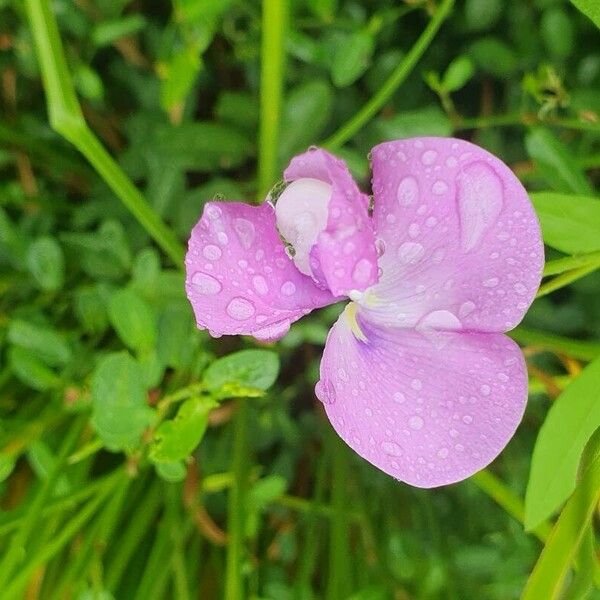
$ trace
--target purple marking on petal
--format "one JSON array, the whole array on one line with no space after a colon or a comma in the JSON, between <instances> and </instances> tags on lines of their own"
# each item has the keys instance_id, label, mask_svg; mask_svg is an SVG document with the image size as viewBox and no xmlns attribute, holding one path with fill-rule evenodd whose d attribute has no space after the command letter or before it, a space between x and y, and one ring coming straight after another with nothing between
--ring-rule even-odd
<instances>
[{"instance_id":1,"label":"purple marking on petal","mask_svg":"<svg viewBox=\"0 0 600 600\"><path fill-rule=\"evenodd\" d=\"M302 274L288 257L275 227L274 207L266 203L260 206L229 202L211 202L206 204L202 217L192 232L186 257L186 292L194 310L198 326L209 330L212 335L235 334L250 334L261 340L274 340L284 335L292 322L314 309L331 303L336 300L329 292L319 288L311 278Z\"/></svg>"},{"instance_id":2,"label":"purple marking on petal","mask_svg":"<svg viewBox=\"0 0 600 600\"><path fill-rule=\"evenodd\" d=\"M442 349L423 332L413 330L385 329L360 319L359 326L367 341L359 341L350 327L346 311L330 331L321 364L321 380L315 389L333 426L345 442L361 456L389 475L415 486L426 488L449 484L466 478L483 468L499 454L511 438L522 418L527 398L527 375L522 353L514 342L502 334L447 331ZM436 324L444 324L448 315L439 315Z\"/></svg>"},{"instance_id":3,"label":"purple marking on petal","mask_svg":"<svg viewBox=\"0 0 600 600\"><path fill-rule=\"evenodd\" d=\"M414 327L432 312L447 311L460 320L463 329L479 331L507 331L518 324L532 301L539 286L544 261L543 246L538 220L524 188L507 166L488 152L468 142L450 138L416 138L384 143L374 148L372 154L375 229L378 237L386 243L386 252L379 258L380 280L361 300L361 315L383 325L397 327Z\"/></svg>"},{"instance_id":4,"label":"purple marking on petal","mask_svg":"<svg viewBox=\"0 0 600 600\"><path fill-rule=\"evenodd\" d=\"M303 179L319 180L331 185L331 195L328 202L328 212L327 225L318 236L316 242L309 250L310 265L313 278L318 282L328 287L335 296L345 295L352 290L362 291L375 283L378 277L377 258L372 221L368 214L368 197L359 190L344 162L324 150L316 148L294 158L284 173L285 180L292 182Z\"/></svg>"}]
</instances>

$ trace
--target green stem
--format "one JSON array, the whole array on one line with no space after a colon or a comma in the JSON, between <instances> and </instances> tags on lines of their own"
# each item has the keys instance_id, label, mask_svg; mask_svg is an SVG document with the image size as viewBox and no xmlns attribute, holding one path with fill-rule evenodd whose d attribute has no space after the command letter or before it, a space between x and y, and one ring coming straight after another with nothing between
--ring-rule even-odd
<instances>
[{"instance_id":1,"label":"green stem","mask_svg":"<svg viewBox=\"0 0 600 600\"><path fill-rule=\"evenodd\" d=\"M544 276L555 275L563 273L572 269L589 266L590 267L595 266L596 268L600 268L600 251L564 257L547 262L544 268Z\"/></svg>"},{"instance_id":2,"label":"green stem","mask_svg":"<svg viewBox=\"0 0 600 600\"><path fill-rule=\"evenodd\" d=\"M260 105L260 123L258 159L258 193L261 200L278 178L278 157L285 56L285 44L287 13L287 0L263 0L262 23L261 70Z\"/></svg>"},{"instance_id":3,"label":"green stem","mask_svg":"<svg viewBox=\"0 0 600 600\"><path fill-rule=\"evenodd\" d=\"M341 146L347 141L374 117L411 73L419 60L427 49L444 21L448 16L455 0L443 0L425 29L410 50L377 92L359 111L337 131L320 145L330 150L334 150Z\"/></svg>"},{"instance_id":4,"label":"green stem","mask_svg":"<svg viewBox=\"0 0 600 600\"><path fill-rule=\"evenodd\" d=\"M522 125L526 126L541 125L546 125L579 130L583 131L600 132L600 124L573 118L561 118L557 117L541 119L533 113L524 113L516 112L512 113L468 118L461 117L455 122L454 129L457 131L468 129L482 129L494 127L498 127Z\"/></svg>"},{"instance_id":5,"label":"green stem","mask_svg":"<svg viewBox=\"0 0 600 600\"><path fill-rule=\"evenodd\" d=\"M42 484L34 498L27 513L18 530L13 536L9 546L0 565L0 589L4 589L13 574L13 572L26 555L26 546L32 533L40 523L43 509L53 491L58 477L62 474L68 456L77 442L85 424L85 420L79 420L72 425L58 453L54 467L48 478Z\"/></svg>"},{"instance_id":6,"label":"green stem","mask_svg":"<svg viewBox=\"0 0 600 600\"><path fill-rule=\"evenodd\" d=\"M348 456L345 447L336 434L331 431L331 445L333 452L332 477L332 492L331 496L333 512L330 529L329 554L329 574L326 597L330 600L336 600L340 598L346 598L349 587L349 541L348 536L349 532L348 519L346 508L348 503L347 492L347 483L349 472Z\"/></svg>"},{"instance_id":7,"label":"green stem","mask_svg":"<svg viewBox=\"0 0 600 600\"><path fill-rule=\"evenodd\" d=\"M173 261L178 267L183 268L184 249L172 231L145 200L142 195L98 140L86 124L79 104L68 68L56 21L48 0L26 0L27 14L36 49L46 93L50 125L59 133L69 141L84 155L99 174L149 234Z\"/></svg>"},{"instance_id":8,"label":"green stem","mask_svg":"<svg viewBox=\"0 0 600 600\"><path fill-rule=\"evenodd\" d=\"M600 264L595 264L591 265L588 265L571 270L560 275L541 285L536 295L536 299L542 297L556 290L566 286L575 281L586 276L598 268Z\"/></svg>"},{"instance_id":9,"label":"green stem","mask_svg":"<svg viewBox=\"0 0 600 600\"><path fill-rule=\"evenodd\" d=\"M229 492L227 525L229 542L227 546L225 592L225 599L230 600L243 600L245 596L245 589L242 569L245 558L244 543L244 534L246 510L246 494L248 468L247 443L247 430L248 408L246 400L238 400L238 408L235 416L233 436L232 467L234 482Z\"/></svg>"},{"instance_id":10,"label":"green stem","mask_svg":"<svg viewBox=\"0 0 600 600\"><path fill-rule=\"evenodd\" d=\"M600 343L591 341L585 341L575 340L562 336L541 331L534 330L521 326L519 326L507 334L521 345L527 345L538 346L556 352L563 353L580 360L590 361L600 355Z\"/></svg>"}]
</instances>

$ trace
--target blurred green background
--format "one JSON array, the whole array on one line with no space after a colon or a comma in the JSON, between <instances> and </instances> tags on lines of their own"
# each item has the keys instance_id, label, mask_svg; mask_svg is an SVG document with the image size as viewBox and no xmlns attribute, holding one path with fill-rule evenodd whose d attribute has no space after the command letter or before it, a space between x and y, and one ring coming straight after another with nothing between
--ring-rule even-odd
<instances>
[{"instance_id":1,"label":"blurred green background","mask_svg":"<svg viewBox=\"0 0 600 600\"><path fill-rule=\"evenodd\" d=\"M549 525L526 534L523 527L523 502L535 439L552 401L600 350L600 259L600 215L592 197L600 178L600 35L594 23L569 2L558 0L371 1L337 0L59 0L0 0L0 549L0 597L35 599L346 599L518 599L542 549ZM559 201L554 231L544 229L549 261L585 251L584 263L561 266L514 335L524 346L531 372L531 399L520 431L490 469L469 481L436 490L418 490L394 481L351 453L333 433L313 392L325 337L340 308L335 305L298 322L281 342L261 349L250 338L213 338L195 329L183 288L181 250L207 199L220 198L254 201L276 183L290 158L315 143L345 158L363 189L369 189L368 151L380 141L418 135L456 135L481 145L506 161L530 190L583 196L576 218ZM592 597L593 564L580 557L578 575L567 573L568 598ZM588 556L595 554L593 534L584 522L574 529L587 531ZM599 21L597 4L580 0L576 3ZM588 383L591 402L598 396L599 377ZM552 214L542 193L535 207ZM568 569L578 544L564 560Z\"/></svg>"}]
</instances>

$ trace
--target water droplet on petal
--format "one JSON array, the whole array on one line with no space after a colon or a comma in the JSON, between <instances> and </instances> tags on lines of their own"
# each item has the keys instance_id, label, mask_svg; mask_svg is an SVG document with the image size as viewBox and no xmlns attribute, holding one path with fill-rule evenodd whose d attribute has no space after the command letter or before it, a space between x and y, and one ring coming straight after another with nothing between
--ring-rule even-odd
<instances>
[{"instance_id":1,"label":"water droplet on petal","mask_svg":"<svg viewBox=\"0 0 600 600\"><path fill-rule=\"evenodd\" d=\"M255 312L255 306L248 300L241 297L234 297L229 303L226 309L229 316L236 320L246 320L253 316Z\"/></svg>"},{"instance_id":2,"label":"water droplet on petal","mask_svg":"<svg viewBox=\"0 0 600 600\"><path fill-rule=\"evenodd\" d=\"M193 275L191 280L197 291L202 294L207 295L212 295L217 294L221 291L222 287L221 283L215 278L203 272L198 272Z\"/></svg>"},{"instance_id":3,"label":"water droplet on petal","mask_svg":"<svg viewBox=\"0 0 600 600\"><path fill-rule=\"evenodd\" d=\"M469 251L477 244L484 234L494 223L502 210L503 202L503 185L501 179L489 165L481 161L470 164L464 168L457 178L457 199L459 211L461 230L461 244L464 250Z\"/></svg>"},{"instance_id":4,"label":"water droplet on petal","mask_svg":"<svg viewBox=\"0 0 600 600\"><path fill-rule=\"evenodd\" d=\"M206 208L206 213L209 218L213 220L218 220L222 213L221 210L217 206L211 205Z\"/></svg>"},{"instance_id":5,"label":"water droplet on petal","mask_svg":"<svg viewBox=\"0 0 600 600\"><path fill-rule=\"evenodd\" d=\"M472 416L467 414L463 416L462 420L465 424L469 424L472 423L473 419L473 417Z\"/></svg>"},{"instance_id":6,"label":"water droplet on petal","mask_svg":"<svg viewBox=\"0 0 600 600\"><path fill-rule=\"evenodd\" d=\"M357 262L354 268L352 275L352 280L361 285L368 283L371 277L372 270L372 266L371 262L367 259L363 258Z\"/></svg>"},{"instance_id":7,"label":"water droplet on petal","mask_svg":"<svg viewBox=\"0 0 600 600\"><path fill-rule=\"evenodd\" d=\"M433 194L437 195L441 195L445 194L448 190L448 186L445 181L439 180L433 184L432 189Z\"/></svg>"},{"instance_id":8,"label":"water droplet on petal","mask_svg":"<svg viewBox=\"0 0 600 600\"><path fill-rule=\"evenodd\" d=\"M520 295L523 295L527 293L527 288L523 283L519 282L515 283L513 287L516 293Z\"/></svg>"},{"instance_id":9,"label":"water droplet on petal","mask_svg":"<svg viewBox=\"0 0 600 600\"><path fill-rule=\"evenodd\" d=\"M413 379L411 383L411 388L414 390L418 391L422 389L422 381L419 379Z\"/></svg>"},{"instance_id":10,"label":"water droplet on petal","mask_svg":"<svg viewBox=\"0 0 600 600\"><path fill-rule=\"evenodd\" d=\"M485 384L484 384L480 386L480 391L483 396L489 396L491 392L491 388L489 385Z\"/></svg>"},{"instance_id":11,"label":"water droplet on petal","mask_svg":"<svg viewBox=\"0 0 600 600\"><path fill-rule=\"evenodd\" d=\"M422 429L424 423L423 419L420 416L416 415L411 417L410 418L408 422L409 427L414 430L418 430Z\"/></svg>"},{"instance_id":12,"label":"water droplet on petal","mask_svg":"<svg viewBox=\"0 0 600 600\"><path fill-rule=\"evenodd\" d=\"M482 282L482 285L487 288L492 288L497 286L500 280L496 277L492 277L487 279Z\"/></svg>"},{"instance_id":13,"label":"water droplet on petal","mask_svg":"<svg viewBox=\"0 0 600 600\"><path fill-rule=\"evenodd\" d=\"M472 313L476 306L472 301L467 301L460 305L459 312L458 311L459 318L463 318L467 316Z\"/></svg>"},{"instance_id":14,"label":"water droplet on petal","mask_svg":"<svg viewBox=\"0 0 600 600\"><path fill-rule=\"evenodd\" d=\"M402 453L402 449L397 443L389 441L384 441L381 445L382 450L387 454L391 456L399 457Z\"/></svg>"},{"instance_id":15,"label":"water droplet on petal","mask_svg":"<svg viewBox=\"0 0 600 600\"><path fill-rule=\"evenodd\" d=\"M323 404L328 404L330 405L335 403L336 397L335 389L332 384L329 380L319 380L316 385L315 391L318 397Z\"/></svg>"},{"instance_id":16,"label":"water droplet on petal","mask_svg":"<svg viewBox=\"0 0 600 600\"><path fill-rule=\"evenodd\" d=\"M393 399L395 402L400 404L405 402L406 398L403 393L399 392L395 392L393 396Z\"/></svg>"},{"instance_id":17,"label":"water droplet on petal","mask_svg":"<svg viewBox=\"0 0 600 600\"><path fill-rule=\"evenodd\" d=\"M448 448L444 447L443 447L438 450L437 455L440 458L444 459L448 457L449 453L449 452Z\"/></svg>"},{"instance_id":18,"label":"water droplet on petal","mask_svg":"<svg viewBox=\"0 0 600 600\"><path fill-rule=\"evenodd\" d=\"M416 223L412 223L409 227L408 232L410 237L413 238L419 237L418 236L420 232L420 226Z\"/></svg>"},{"instance_id":19,"label":"water droplet on petal","mask_svg":"<svg viewBox=\"0 0 600 600\"><path fill-rule=\"evenodd\" d=\"M405 264L415 264L419 262L423 256L425 251L423 246L421 244L413 242L405 242L399 247L398 252L398 256L401 262Z\"/></svg>"},{"instance_id":20,"label":"water droplet on petal","mask_svg":"<svg viewBox=\"0 0 600 600\"><path fill-rule=\"evenodd\" d=\"M241 244L245 249L249 249L252 245L254 241L255 237L255 227L253 223L246 219L241 218L237 218L234 222L234 228L237 234Z\"/></svg>"},{"instance_id":21,"label":"water droplet on petal","mask_svg":"<svg viewBox=\"0 0 600 600\"><path fill-rule=\"evenodd\" d=\"M399 184L397 190L397 197L398 201L401 206L409 206L415 203L419 196L419 190L417 181L413 176L409 176L402 179Z\"/></svg>"},{"instance_id":22,"label":"water droplet on petal","mask_svg":"<svg viewBox=\"0 0 600 600\"><path fill-rule=\"evenodd\" d=\"M431 165L436 161L437 157L437 152L433 150L428 150L423 153L421 157L421 162L425 165Z\"/></svg>"},{"instance_id":23,"label":"water droplet on petal","mask_svg":"<svg viewBox=\"0 0 600 600\"><path fill-rule=\"evenodd\" d=\"M229 239L227 235L224 231L219 231L217 234L217 239L220 244L224 246L228 244Z\"/></svg>"},{"instance_id":24,"label":"water droplet on petal","mask_svg":"<svg viewBox=\"0 0 600 600\"><path fill-rule=\"evenodd\" d=\"M417 329L438 329L455 330L460 329L461 325L460 321L452 312L445 310L440 310L436 311L432 311L420 320Z\"/></svg>"},{"instance_id":25,"label":"water droplet on petal","mask_svg":"<svg viewBox=\"0 0 600 600\"><path fill-rule=\"evenodd\" d=\"M294 283L290 281L285 281L282 285L280 289L281 293L286 296L291 296L295 293L296 289L296 287Z\"/></svg>"},{"instance_id":26,"label":"water droplet on petal","mask_svg":"<svg viewBox=\"0 0 600 600\"><path fill-rule=\"evenodd\" d=\"M222 253L221 249L215 245L210 244L205 246L203 250L203 256L209 260L217 260L221 257Z\"/></svg>"},{"instance_id":27,"label":"water droplet on petal","mask_svg":"<svg viewBox=\"0 0 600 600\"><path fill-rule=\"evenodd\" d=\"M282 337L288 332L290 325L289 321L283 321L281 322L272 324L264 328L254 332L251 334L257 339L263 341L269 341L278 339Z\"/></svg>"},{"instance_id":28,"label":"water droplet on petal","mask_svg":"<svg viewBox=\"0 0 600 600\"><path fill-rule=\"evenodd\" d=\"M255 290L261 295L266 295L269 290L268 285L264 277L260 275L255 275L252 279L252 283Z\"/></svg>"}]
</instances>

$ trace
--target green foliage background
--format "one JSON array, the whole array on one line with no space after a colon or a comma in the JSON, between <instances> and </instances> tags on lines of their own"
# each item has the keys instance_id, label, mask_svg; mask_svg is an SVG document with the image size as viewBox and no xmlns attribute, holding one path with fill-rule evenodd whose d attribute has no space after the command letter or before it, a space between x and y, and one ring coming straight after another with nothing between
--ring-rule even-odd
<instances>
[{"instance_id":1,"label":"green foliage background","mask_svg":"<svg viewBox=\"0 0 600 600\"><path fill-rule=\"evenodd\" d=\"M596 0L406 0L172 0L0 0L0 598L57 599L263 598L268 599L531 599L600 597L594 519L600 495L600 446L594 434L600 424L600 209L597 191L600 175L600 13ZM511 334L524 346L530 369L530 403L520 431L493 465L465 482L442 489L420 491L394 481L352 454L334 435L313 393L322 346L340 307L331 307L302 320L276 345L260 348L251 339L212 338L196 329L183 289L182 260L185 240L207 200L217 197L252 201L276 184L289 158L314 143L345 157L358 181L368 190L368 151L376 142L415 135L454 135L474 141L508 162L531 192L547 245L546 279L524 323Z\"/></svg>"}]
</instances>

